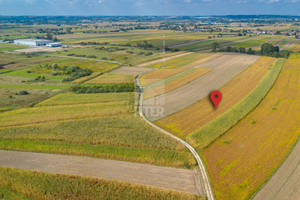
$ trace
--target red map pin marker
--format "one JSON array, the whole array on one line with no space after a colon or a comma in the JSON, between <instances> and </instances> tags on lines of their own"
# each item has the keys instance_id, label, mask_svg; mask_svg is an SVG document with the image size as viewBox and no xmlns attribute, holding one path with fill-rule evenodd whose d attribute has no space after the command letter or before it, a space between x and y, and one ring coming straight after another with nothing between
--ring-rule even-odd
<instances>
[{"instance_id":1,"label":"red map pin marker","mask_svg":"<svg viewBox=\"0 0 300 200\"><path fill-rule=\"evenodd\" d=\"M216 109L218 106L218 105L222 98L222 94L218 91L215 91L211 93L210 96L211 100L213 103Z\"/></svg>"}]
</instances>

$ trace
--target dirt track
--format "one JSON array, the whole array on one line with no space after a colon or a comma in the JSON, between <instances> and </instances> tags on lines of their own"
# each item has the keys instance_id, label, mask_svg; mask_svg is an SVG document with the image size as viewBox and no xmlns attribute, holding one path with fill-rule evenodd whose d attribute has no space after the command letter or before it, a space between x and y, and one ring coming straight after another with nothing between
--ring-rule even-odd
<instances>
[{"instance_id":1,"label":"dirt track","mask_svg":"<svg viewBox=\"0 0 300 200\"><path fill-rule=\"evenodd\" d=\"M236 75L245 69L259 58L258 56L254 56L242 54L237 54L227 53L219 56L206 62L199 64L198 68L208 68L213 69L212 71L191 82L190 83L164 94L148 99L144 101L144 112L147 117L152 121L157 120L176 112L192 104L209 95L213 91L219 88L232 79ZM161 108L160 109L164 111L158 114L160 115L152 115L148 105L152 106L153 102L157 102L157 99L162 100Z\"/></svg>"},{"instance_id":2,"label":"dirt track","mask_svg":"<svg viewBox=\"0 0 300 200\"><path fill-rule=\"evenodd\" d=\"M279 169L269 181L262 189L262 190L257 193L253 200L294 200L300 197L300 142L298 142L294 149L282 166Z\"/></svg>"},{"instance_id":3,"label":"dirt track","mask_svg":"<svg viewBox=\"0 0 300 200\"><path fill-rule=\"evenodd\" d=\"M100 159L84 157L39 153L26 152L8 151L0 150L0 166L5 167L10 167L19 169L39 171L51 173L78 175L117 180L147 185L162 188L181 191L199 195L199 185L196 184L196 180L198 176L196 170L181 169L169 167L163 167L152 165L133 163L129 162Z\"/></svg>"}]
</instances>

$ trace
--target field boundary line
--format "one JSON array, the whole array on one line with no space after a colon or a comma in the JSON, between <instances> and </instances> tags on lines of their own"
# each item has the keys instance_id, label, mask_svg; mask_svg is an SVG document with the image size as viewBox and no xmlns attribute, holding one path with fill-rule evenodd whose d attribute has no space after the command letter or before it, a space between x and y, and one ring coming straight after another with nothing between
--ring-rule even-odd
<instances>
[{"instance_id":1,"label":"field boundary line","mask_svg":"<svg viewBox=\"0 0 300 200\"><path fill-rule=\"evenodd\" d=\"M203 162L201 158L194 148L189 144L183 140L177 137L165 130L157 126L148 120L145 116L142 109L143 105L143 91L139 81L140 76L139 75L136 79L136 83L139 91L138 104L138 112L141 118L147 123L151 126L165 134L178 141L183 144L186 148L188 148L193 155L197 162L200 172L202 176L201 179L203 182L199 183L204 186L205 192L204 190L205 195L208 200L214 200L213 192L212 191L210 181L206 172L206 170Z\"/></svg>"}]
</instances>

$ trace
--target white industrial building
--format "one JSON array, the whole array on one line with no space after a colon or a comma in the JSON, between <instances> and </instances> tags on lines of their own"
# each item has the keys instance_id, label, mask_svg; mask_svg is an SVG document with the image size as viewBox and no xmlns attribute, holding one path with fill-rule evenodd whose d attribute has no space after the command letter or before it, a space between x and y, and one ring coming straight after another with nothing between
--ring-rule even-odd
<instances>
[{"instance_id":1,"label":"white industrial building","mask_svg":"<svg viewBox=\"0 0 300 200\"><path fill-rule=\"evenodd\" d=\"M52 40L38 39L20 39L18 40L14 40L14 44L24 45L33 46L47 46L45 45L49 44L54 42Z\"/></svg>"},{"instance_id":2,"label":"white industrial building","mask_svg":"<svg viewBox=\"0 0 300 200\"><path fill-rule=\"evenodd\" d=\"M50 43L45 46L49 47L62 47L62 43Z\"/></svg>"}]
</instances>

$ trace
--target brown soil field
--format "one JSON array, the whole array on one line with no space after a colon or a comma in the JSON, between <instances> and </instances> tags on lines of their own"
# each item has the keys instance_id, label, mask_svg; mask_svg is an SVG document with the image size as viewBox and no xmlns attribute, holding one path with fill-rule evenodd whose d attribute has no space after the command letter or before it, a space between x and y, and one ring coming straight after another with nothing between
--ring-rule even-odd
<instances>
[{"instance_id":1,"label":"brown soil field","mask_svg":"<svg viewBox=\"0 0 300 200\"><path fill-rule=\"evenodd\" d=\"M73 156L41 153L10 151L0 150L0 166L5 167L11 167L19 169L39 171L43 172L65 174L85 176L115 180L118 180L152 186L167 189L185 192L198 195L203 195L200 184L198 186L196 180L199 175L196 169L192 170L158 166L146 164L133 163L129 162L92 158L80 156Z\"/></svg>"},{"instance_id":2,"label":"brown soil field","mask_svg":"<svg viewBox=\"0 0 300 200\"><path fill-rule=\"evenodd\" d=\"M162 69L156 70L147 74L143 75L140 79L140 84L143 86L147 85L166 78L172 76L185 70L184 68L179 68L177 69Z\"/></svg>"},{"instance_id":3,"label":"brown soil field","mask_svg":"<svg viewBox=\"0 0 300 200\"><path fill-rule=\"evenodd\" d=\"M300 135L300 120L299 116L300 110L300 75L300 59L288 59L285 64L275 84L265 98L257 108L224 135L203 151L203 157L210 175L216 198L224 200L229 199L248 199L271 176L285 159L291 149L297 141Z\"/></svg>"},{"instance_id":4,"label":"brown soil field","mask_svg":"<svg viewBox=\"0 0 300 200\"><path fill-rule=\"evenodd\" d=\"M147 110L144 110L144 112L149 119L153 121L163 118L176 112L186 107L195 103L205 97L211 92L221 87L229 81L235 76L244 70L250 65L260 58L259 56L255 56L243 54L227 53L208 61L198 65L198 68L209 68L213 70L206 74L194 80L189 83L184 85L169 92L152 98L146 99L144 102L145 105L151 105L151 102L154 102L154 98L159 98L164 99L163 111L162 115L156 116L147 114Z\"/></svg>"},{"instance_id":5,"label":"brown soil field","mask_svg":"<svg viewBox=\"0 0 300 200\"><path fill-rule=\"evenodd\" d=\"M15 52L24 53L28 53L43 52L52 52L61 51L65 49L61 47L52 47L54 48L50 47L31 47L23 49L15 50Z\"/></svg>"},{"instance_id":6,"label":"brown soil field","mask_svg":"<svg viewBox=\"0 0 300 200\"><path fill-rule=\"evenodd\" d=\"M149 68L137 67L121 67L117 69L112 71L113 73L128 74L141 75L152 71L156 69Z\"/></svg>"},{"instance_id":7,"label":"brown soil field","mask_svg":"<svg viewBox=\"0 0 300 200\"><path fill-rule=\"evenodd\" d=\"M211 71L211 69L208 69L200 68L188 74L177 79L167 83L154 88L151 88L151 90L146 90L144 93L144 99L146 99L159 95L166 93L184 85L198 78Z\"/></svg>"},{"instance_id":8,"label":"brown soil field","mask_svg":"<svg viewBox=\"0 0 300 200\"><path fill-rule=\"evenodd\" d=\"M223 98L217 110L213 107L209 98L205 98L190 106L178 112L160 120L155 123L178 136L183 138L200 128L228 110L234 105L240 101L252 91L267 72L269 67L277 60L276 58L266 57L262 57L249 67L245 70L236 76L222 87L218 90L222 93ZM186 118L189 117L189 120L181 120Z\"/></svg>"}]
</instances>

